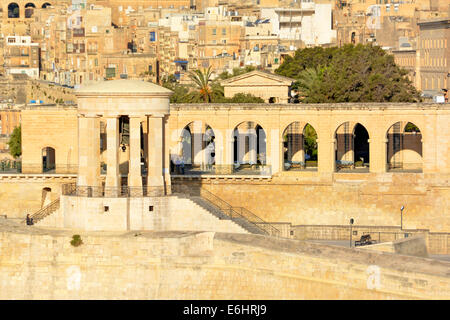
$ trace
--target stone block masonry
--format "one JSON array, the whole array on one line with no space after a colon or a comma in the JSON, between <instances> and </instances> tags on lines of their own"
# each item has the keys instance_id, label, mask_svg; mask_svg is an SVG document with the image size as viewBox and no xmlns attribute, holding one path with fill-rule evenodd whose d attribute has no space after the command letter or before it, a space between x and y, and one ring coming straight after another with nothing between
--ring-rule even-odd
<instances>
[{"instance_id":1,"label":"stone block masonry","mask_svg":"<svg viewBox=\"0 0 450 320\"><path fill-rule=\"evenodd\" d=\"M276 239L255 235L181 231L155 232L79 232L83 245L74 248L70 243L74 231L47 230L36 227L18 226L6 220L0 220L0 299L450 299L449 264L416 257L398 256L389 253L367 252L286 239Z\"/></svg>"}]
</instances>

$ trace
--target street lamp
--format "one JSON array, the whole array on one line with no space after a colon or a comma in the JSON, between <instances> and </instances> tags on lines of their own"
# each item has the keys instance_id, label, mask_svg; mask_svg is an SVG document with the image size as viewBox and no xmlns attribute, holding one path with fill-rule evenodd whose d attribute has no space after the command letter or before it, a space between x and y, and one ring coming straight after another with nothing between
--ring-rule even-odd
<instances>
[{"instance_id":1,"label":"street lamp","mask_svg":"<svg viewBox=\"0 0 450 320\"><path fill-rule=\"evenodd\" d=\"M404 206L403 206L400 208L401 212L401 231L402 229L402 215L404 208Z\"/></svg>"},{"instance_id":2,"label":"street lamp","mask_svg":"<svg viewBox=\"0 0 450 320\"><path fill-rule=\"evenodd\" d=\"M352 217L350 220L350 249L352 246L352 226L354 222L354 220Z\"/></svg>"}]
</instances>

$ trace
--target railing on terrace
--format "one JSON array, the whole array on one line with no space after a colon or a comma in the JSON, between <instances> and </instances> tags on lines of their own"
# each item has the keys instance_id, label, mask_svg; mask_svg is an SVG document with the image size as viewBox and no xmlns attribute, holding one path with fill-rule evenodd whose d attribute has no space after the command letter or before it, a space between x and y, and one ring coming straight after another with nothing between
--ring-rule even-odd
<instances>
[{"instance_id":1,"label":"railing on terrace","mask_svg":"<svg viewBox=\"0 0 450 320\"><path fill-rule=\"evenodd\" d=\"M366 235L368 234L371 235L372 240L376 240L379 243L384 242L393 241L405 238L407 238L414 235L414 233L410 232L396 232L376 231L373 231L369 232L364 232L361 234Z\"/></svg>"},{"instance_id":2,"label":"railing on terrace","mask_svg":"<svg viewBox=\"0 0 450 320\"><path fill-rule=\"evenodd\" d=\"M21 161L8 160L4 160L0 162L0 173L21 173Z\"/></svg>"},{"instance_id":3,"label":"railing on terrace","mask_svg":"<svg viewBox=\"0 0 450 320\"><path fill-rule=\"evenodd\" d=\"M89 186L79 186L74 183L71 183L62 185L62 195L84 197L104 197L119 198L140 197L161 196L165 195L165 187L154 187L150 186L136 187L123 186L119 187Z\"/></svg>"},{"instance_id":4,"label":"railing on terrace","mask_svg":"<svg viewBox=\"0 0 450 320\"><path fill-rule=\"evenodd\" d=\"M171 174L176 175L271 175L272 170L270 165L266 165L256 164L255 165L249 164L220 165L211 165L205 164L198 166L186 165L182 166L180 165L174 165L171 171Z\"/></svg>"},{"instance_id":5,"label":"railing on terrace","mask_svg":"<svg viewBox=\"0 0 450 320\"><path fill-rule=\"evenodd\" d=\"M52 165L40 164L32 164L26 163L24 164L20 161L9 160L5 160L0 162L0 174L26 173L41 174L76 174L78 171L78 165L59 165L50 164Z\"/></svg>"},{"instance_id":6,"label":"railing on terrace","mask_svg":"<svg viewBox=\"0 0 450 320\"><path fill-rule=\"evenodd\" d=\"M240 207L234 207L222 199L208 191L200 187L199 191L199 195L205 200L222 211L225 214L233 221L243 219L253 226L261 231L265 234L272 236L279 237L281 236L281 232L271 224L265 221L250 211L244 208Z\"/></svg>"}]
</instances>

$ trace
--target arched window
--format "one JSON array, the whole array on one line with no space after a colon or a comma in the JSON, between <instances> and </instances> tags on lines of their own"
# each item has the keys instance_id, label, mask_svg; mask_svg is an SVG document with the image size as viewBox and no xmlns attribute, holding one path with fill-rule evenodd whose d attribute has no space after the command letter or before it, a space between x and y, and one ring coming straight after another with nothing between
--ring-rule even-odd
<instances>
[{"instance_id":1,"label":"arched window","mask_svg":"<svg viewBox=\"0 0 450 320\"><path fill-rule=\"evenodd\" d=\"M188 172L191 174L196 174L213 173L215 169L216 154L215 145L215 133L211 126L201 121L193 121L184 127L181 133L180 142L178 153L171 154L171 165L172 171L176 174L184 174Z\"/></svg>"},{"instance_id":2,"label":"arched window","mask_svg":"<svg viewBox=\"0 0 450 320\"><path fill-rule=\"evenodd\" d=\"M368 172L370 159L369 156L369 134L365 127L359 123L351 122L345 122L336 129L335 136L336 143L335 147L336 171L357 172Z\"/></svg>"},{"instance_id":3,"label":"arched window","mask_svg":"<svg viewBox=\"0 0 450 320\"><path fill-rule=\"evenodd\" d=\"M397 172L422 172L423 163L422 154L422 134L419 128L413 122L399 121L392 125L387 132L387 165L388 171Z\"/></svg>"},{"instance_id":4,"label":"arched window","mask_svg":"<svg viewBox=\"0 0 450 320\"><path fill-rule=\"evenodd\" d=\"M55 171L55 149L51 147L44 147L42 150L42 163L43 173L51 173Z\"/></svg>"},{"instance_id":5,"label":"arched window","mask_svg":"<svg viewBox=\"0 0 450 320\"><path fill-rule=\"evenodd\" d=\"M41 8L46 9L46 8L51 6L51 4L47 2L43 4Z\"/></svg>"},{"instance_id":6,"label":"arched window","mask_svg":"<svg viewBox=\"0 0 450 320\"><path fill-rule=\"evenodd\" d=\"M10 3L8 6L8 18L19 18L20 16L20 12L19 5L16 3Z\"/></svg>"},{"instance_id":7,"label":"arched window","mask_svg":"<svg viewBox=\"0 0 450 320\"><path fill-rule=\"evenodd\" d=\"M31 18L33 16L34 10L37 7L33 4L35 3L27 3L25 6L25 18Z\"/></svg>"},{"instance_id":8,"label":"arched window","mask_svg":"<svg viewBox=\"0 0 450 320\"><path fill-rule=\"evenodd\" d=\"M284 170L294 171L301 170L317 170L317 134L315 130L311 125L298 122L293 122L284 130L283 137L283 148Z\"/></svg>"},{"instance_id":9,"label":"arched window","mask_svg":"<svg viewBox=\"0 0 450 320\"><path fill-rule=\"evenodd\" d=\"M266 150L266 134L263 128L255 122L248 121L241 123L234 128L233 135L234 140L233 157L235 170L241 173L256 173L266 165L266 159L267 155Z\"/></svg>"}]
</instances>

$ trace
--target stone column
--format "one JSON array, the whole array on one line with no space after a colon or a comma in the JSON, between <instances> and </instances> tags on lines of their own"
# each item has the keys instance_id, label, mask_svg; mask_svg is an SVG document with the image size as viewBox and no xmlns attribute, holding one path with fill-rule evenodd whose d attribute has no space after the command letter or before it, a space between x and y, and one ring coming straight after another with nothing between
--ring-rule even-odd
<instances>
[{"instance_id":1,"label":"stone column","mask_svg":"<svg viewBox=\"0 0 450 320\"><path fill-rule=\"evenodd\" d=\"M163 118L163 124L162 128L164 140L163 139L162 144L164 152L164 157L163 174L164 182L166 189L166 194L169 195L172 193L171 190L171 186L170 163L170 137L168 121L168 117L167 116ZM147 142L147 150L148 148L148 140ZM148 127L147 125L147 129L148 131Z\"/></svg>"},{"instance_id":2,"label":"stone column","mask_svg":"<svg viewBox=\"0 0 450 320\"><path fill-rule=\"evenodd\" d=\"M215 144L216 152L216 174L233 174L234 163L233 156L234 142L233 129L225 129L225 135L220 134L220 135L216 133L216 146Z\"/></svg>"},{"instance_id":3,"label":"stone column","mask_svg":"<svg viewBox=\"0 0 450 320\"><path fill-rule=\"evenodd\" d=\"M200 121L194 121L193 125L193 129L191 133L191 142L193 145L192 160L192 164L198 166L202 167L204 164L204 160L203 141L203 123Z\"/></svg>"},{"instance_id":4,"label":"stone column","mask_svg":"<svg viewBox=\"0 0 450 320\"><path fill-rule=\"evenodd\" d=\"M370 166L369 165L370 172L377 173L383 173L387 171L387 144L388 140L383 136L382 137L378 137L368 140L369 142Z\"/></svg>"},{"instance_id":5,"label":"stone column","mask_svg":"<svg viewBox=\"0 0 450 320\"><path fill-rule=\"evenodd\" d=\"M249 148L248 152L249 156L249 163L255 165L257 162L257 145L258 141L257 138L256 129L255 128L251 128L250 130L249 128L247 133L249 138Z\"/></svg>"},{"instance_id":6,"label":"stone column","mask_svg":"<svg viewBox=\"0 0 450 320\"><path fill-rule=\"evenodd\" d=\"M80 115L78 118L78 136L79 160L78 158L79 167L77 185L81 187L80 194L90 196L100 196L102 192L101 188L100 171L100 123L98 115L88 115L84 116Z\"/></svg>"},{"instance_id":7,"label":"stone column","mask_svg":"<svg viewBox=\"0 0 450 320\"><path fill-rule=\"evenodd\" d=\"M107 172L105 186L105 196L115 197L119 194L120 184L119 159L119 116L112 117L107 117Z\"/></svg>"},{"instance_id":8,"label":"stone column","mask_svg":"<svg viewBox=\"0 0 450 320\"><path fill-rule=\"evenodd\" d=\"M164 156L163 135L164 134L163 127L163 123L164 119L163 116L148 116L148 150L149 154L147 183L148 187L148 194L161 195L161 193L164 194L164 189L163 166L164 161L163 156Z\"/></svg>"},{"instance_id":9,"label":"stone column","mask_svg":"<svg viewBox=\"0 0 450 320\"><path fill-rule=\"evenodd\" d=\"M129 116L130 130L130 157L129 164L128 185L130 192L136 195L142 195L142 187L141 164L141 132L140 128L141 118L138 116Z\"/></svg>"},{"instance_id":10,"label":"stone column","mask_svg":"<svg viewBox=\"0 0 450 320\"><path fill-rule=\"evenodd\" d=\"M328 139L324 138L317 139L318 147L318 173L333 173L335 170L335 149L336 139Z\"/></svg>"},{"instance_id":11,"label":"stone column","mask_svg":"<svg viewBox=\"0 0 450 320\"><path fill-rule=\"evenodd\" d=\"M265 170L266 174L270 173L273 175L278 173L282 168L282 144L280 138L280 131L277 127L277 129L272 129L267 131L266 138L266 164L270 167Z\"/></svg>"}]
</instances>

